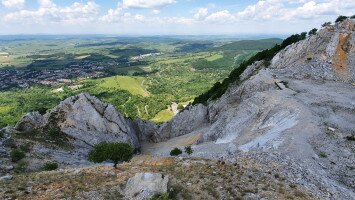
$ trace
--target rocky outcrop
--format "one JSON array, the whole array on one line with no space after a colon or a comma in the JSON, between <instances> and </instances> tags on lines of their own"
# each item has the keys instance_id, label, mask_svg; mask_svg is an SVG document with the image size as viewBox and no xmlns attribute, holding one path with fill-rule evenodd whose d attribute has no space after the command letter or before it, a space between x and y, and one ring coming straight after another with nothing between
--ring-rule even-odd
<instances>
[{"instance_id":1,"label":"rocky outcrop","mask_svg":"<svg viewBox=\"0 0 355 200\"><path fill-rule=\"evenodd\" d=\"M28 114L20 121L16 127L19 130L28 132L43 127L46 129L59 128L62 133L69 138L73 145L79 148L83 147L88 148L98 143L106 141L109 142L126 142L138 149L141 147L135 132L130 125L130 122L126 119L110 104L104 103L97 99L97 98L85 93L83 93L69 98L63 101L50 112L43 116L38 113L32 113Z\"/></svg>"},{"instance_id":2,"label":"rocky outcrop","mask_svg":"<svg viewBox=\"0 0 355 200\"><path fill-rule=\"evenodd\" d=\"M128 180L125 191L125 196L127 199L134 200L144 200L149 199L156 195L160 195L164 194L168 192L168 184L169 178L166 176L161 175L163 174L151 173L137 173L136 175Z\"/></svg>"},{"instance_id":3,"label":"rocky outcrop","mask_svg":"<svg viewBox=\"0 0 355 200\"><path fill-rule=\"evenodd\" d=\"M322 198L329 198L328 193L332 194L331 199L351 199L355 196L354 187L355 174L345 169L352 169L354 162L354 142L348 139L355 135L355 103L354 84L355 80L355 29L353 20L347 20L343 22L319 31L319 33L287 47L276 55L272 61L271 65L266 68L262 62L257 62L247 68L241 76L238 83L231 84L226 92L220 99L210 102L207 106L197 105L179 114L171 121L161 126L156 133L159 142L173 137L185 135L192 137L191 133L202 134L202 138L194 148L194 156L230 160L236 161L237 156L245 155L252 156L262 162L266 161L279 163L292 180L309 188L318 196ZM328 131L332 127L336 131ZM157 154L161 153L158 148ZM307 177L312 174L312 178Z\"/></svg>"},{"instance_id":4,"label":"rocky outcrop","mask_svg":"<svg viewBox=\"0 0 355 200\"><path fill-rule=\"evenodd\" d=\"M44 127L47 122L47 118L42 115L38 112L34 112L26 114L17 124L16 123L15 129L19 131L28 132L33 130L36 129Z\"/></svg>"},{"instance_id":5,"label":"rocky outcrop","mask_svg":"<svg viewBox=\"0 0 355 200\"><path fill-rule=\"evenodd\" d=\"M189 108L180 113L170 121L160 126L158 130L155 133L152 138L154 142L159 142L167 140L167 139L184 135L198 129L202 128L208 124L208 111L206 106L200 104L194 107Z\"/></svg>"},{"instance_id":6,"label":"rocky outcrop","mask_svg":"<svg viewBox=\"0 0 355 200\"><path fill-rule=\"evenodd\" d=\"M302 79L329 80L344 81L349 83L354 82L355 78L354 76L355 66L355 22L352 20L347 20L335 26L325 28L319 31L319 33L295 44L287 47L275 56L272 62L271 68L278 72L293 78Z\"/></svg>"}]
</instances>

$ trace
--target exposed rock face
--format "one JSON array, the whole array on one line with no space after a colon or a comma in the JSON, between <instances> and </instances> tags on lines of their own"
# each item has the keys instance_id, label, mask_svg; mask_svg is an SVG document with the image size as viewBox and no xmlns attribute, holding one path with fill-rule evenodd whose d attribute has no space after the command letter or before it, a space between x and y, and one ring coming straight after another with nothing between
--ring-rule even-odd
<instances>
[{"instance_id":1,"label":"exposed rock face","mask_svg":"<svg viewBox=\"0 0 355 200\"><path fill-rule=\"evenodd\" d=\"M137 173L136 175L128 180L125 191L125 195L127 199L138 200L143 200L148 199L154 196L155 195L160 195L166 193L167 193L168 185L169 178L160 174L152 173Z\"/></svg>"},{"instance_id":2,"label":"exposed rock face","mask_svg":"<svg viewBox=\"0 0 355 200\"><path fill-rule=\"evenodd\" d=\"M191 108L180 113L170 121L162 125L156 132L152 138L154 142L160 142L166 140L170 138L181 136L191 132L194 130L199 129L205 126L208 122L208 117L207 107L206 107L202 105L198 105L196 106Z\"/></svg>"},{"instance_id":3,"label":"exposed rock face","mask_svg":"<svg viewBox=\"0 0 355 200\"><path fill-rule=\"evenodd\" d=\"M352 20L346 20L345 22L338 24L334 27L329 27L321 30L319 33L288 47L274 57L271 67L284 75L299 79L308 78L319 80L333 80L344 81L349 83L354 82L355 78L354 74L355 68L355 22Z\"/></svg>"},{"instance_id":4,"label":"exposed rock face","mask_svg":"<svg viewBox=\"0 0 355 200\"><path fill-rule=\"evenodd\" d=\"M43 127L47 122L47 121L46 117L45 117L38 112L34 112L26 114L17 124L16 123L15 129L19 131L24 131L26 132Z\"/></svg>"},{"instance_id":5,"label":"exposed rock face","mask_svg":"<svg viewBox=\"0 0 355 200\"><path fill-rule=\"evenodd\" d=\"M62 132L89 145L94 145L101 142L108 141L116 141L129 143L133 145L134 147L139 148L139 144L138 139L135 134L131 129L126 120L111 104L103 103L96 98L84 93L69 98L59 104L58 106L53 109L49 115L48 121L56 123Z\"/></svg>"},{"instance_id":6,"label":"exposed rock face","mask_svg":"<svg viewBox=\"0 0 355 200\"><path fill-rule=\"evenodd\" d=\"M20 121L16 127L22 131L29 131L43 127L58 127L62 132L68 136L76 147L85 147L87 148L101 142L107 141L108 142L126 142L138 149L141 147L135 132L130 125L130 122L127 120L111 105L100 101L96 98L87 94L83 93L64 100L49 113L43 116L38 113L32 113L28 114Z\"/></svg>"},{"instance_id":7,"label":"exposed rock face","mask_svg":"<svg viewBox=\"0 0 355 200\"><path fill-rule=\"evenodd\" d=\"M262 62L253 63L241 76L240 84L232 84L224 95L216 101L209 103L207 107L198 105L185 112L179 114L171 121L161 126L156 135L159 141L182 135L190 134L194 132L203 134L199 143L194 148L194 155L203 157L235 160L237 156L246 155L254 157L262 162L266 161L279 163L291 179L310 188L322 198L343 199L351 199L355 197L354 188L355 173L346 169L353 169L355 157L354 149L355 143L345 138L355 135L355 92L353 83L355 82L355 21L347 20L339 24L323 29L317 34L287 47L276 55L268 68L264 68ZM328 126L333 127L336 131L329 131Z\"/></svg>"}]
</instances>

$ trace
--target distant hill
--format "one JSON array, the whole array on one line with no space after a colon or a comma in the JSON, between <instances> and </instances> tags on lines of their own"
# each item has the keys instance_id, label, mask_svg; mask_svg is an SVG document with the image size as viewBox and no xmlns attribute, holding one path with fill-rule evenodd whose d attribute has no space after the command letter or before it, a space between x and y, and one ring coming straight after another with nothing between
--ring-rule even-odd
<instances>
[{"instance_id":1,"label":"distant hill","mask_svg":"<svg viewBox=\"0 0 355 200\"><path fill-rule=\"evenodd\" d=\"M263 50L268 48L272 48L275 44L279 44L282 43L283 40L278 38L269 38L271 39L253 40L243 40L229 43L219 47L215 48L217 50L226 51L230 51L249 50Z\"/></svg>"}]
</instances>

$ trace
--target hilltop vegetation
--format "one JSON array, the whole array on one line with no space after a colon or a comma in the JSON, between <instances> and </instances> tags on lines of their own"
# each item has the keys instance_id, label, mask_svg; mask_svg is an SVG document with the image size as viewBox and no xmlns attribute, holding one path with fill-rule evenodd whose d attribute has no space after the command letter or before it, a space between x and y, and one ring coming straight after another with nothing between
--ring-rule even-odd
<instances>
[{"instance_id":1,"label":"hilltop vegetation","mask_svg":"<svg viewBox=\"0 0 355 200\"><path fill-rule=\"evenodd\" d=\"M293 35L285 39L281 44L282 45L277 44L273 47L269 49L264 50L258 53L246 60L240 63L240 65L232 71L228 77L221 82L216 82L211 89L206 92L195 98L193 104L197 104L199 103L206 104L208 100L215 100L222 96L226 91L230 83L238 82L240 75L244 72L247 67L257 61L263 60L266 68L271 60L276 54L287 46L291 44L295 43L306 38L307 32L302 33ZM233 46L238 46L237 44Z\"/></svg>"},{"instance_id":2,"label":"hilltop vegetation","mask_svg":"<svg viewBox=\"0 0 355 200\"><path fill-rule=\"evenodd\" d=\"M32 80L31 72L47 70L48 74L52 72L69 74L70 82L58 82L54 78L54 84L46 86L39 83L34 84L29 82L29 86L25 88L15 88L0 92L0 127L15 123L24 114L31 111L38 111L45 113L67 97L83 92L87 92L99 98L103 101L113 104L117 109L127 117L134 118L138 117L159 122L167 121L174 116L170 107L173 101L185 106L197 96L211 87L215 82L223 80L233 68L262 49L269 48L280 42L279 39L238 41L198 41L172 38L127 38L55 39L40 40L36 39L3 41L0 46L1 51L9 53L8 62L0 62L0 73L10 69L27 70L29 74L26 78L20 80ZM102 72L98 77L79 76L81 68L93 73ZM76 73L70 74L72 65L76 67Z\"/></svg>"}]
</instances>

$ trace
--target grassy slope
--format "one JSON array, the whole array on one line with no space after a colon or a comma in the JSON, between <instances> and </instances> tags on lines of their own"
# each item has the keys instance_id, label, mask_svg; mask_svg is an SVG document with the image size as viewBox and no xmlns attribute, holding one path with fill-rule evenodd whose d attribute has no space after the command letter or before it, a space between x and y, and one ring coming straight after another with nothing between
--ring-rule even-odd
<instances>
[{"instance_id":1,"label":"grassy slope","mask_svg":"<svg viewBox=\"0 0 355 200\"><path fill-rule=\"evenodd\" d=\"M115 77L104 78L98 80L99 85L98 86L104 89L108 89L115 90L119 89L122 90L126 90L130 92L131 94L136 95L140 95L145 97L149 96L149 93L145 90L144 85L145 78L141 77L118 76L117 76L113 76Z\"/></svg>"},{"instance_id":2,"label":"grassy slope","mask_svg":"<svg viewBox=\"0 0 355 200\"><path fill-rule=\"evenodd\" d=\"M165 122L170 120L174 117L174 113L171 110L167 109L168 110L163 110L158 113L153 119L150 119L154 122L159 123Z\"/></svg>"},{"instance_id":3,"label":"grassy slope","mask_svg":"<svg viewBox=\"0 0 355 200\"><path fill-rule=\"evenodd\" d=\"M136 156L131 162L120 164L117 169L107 166L103 166L74 169L68 169L61 171L30 173L31 174L16 175L12 181L0 181L0 199L84 199L92 198L97 199L123 199L124 189L128 179L137 173L146 172L160 173L169 177L169 199L175 199L179 198L195 200L204 199L253 199L258 197L265 199L314 199L300 186L291 184L280 175L276 166L261 168L259 164L247 159L241 160L237 163L226 163L224 164L209 160L193 158L176 159L172 158L160 158L148 156Z\"/></svg>"}]
</instances>

